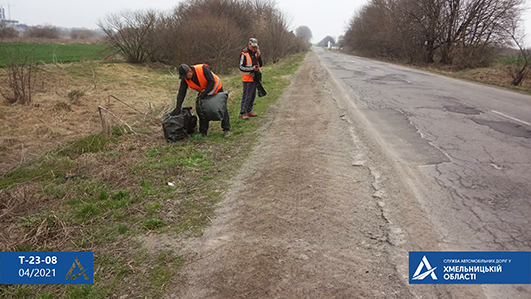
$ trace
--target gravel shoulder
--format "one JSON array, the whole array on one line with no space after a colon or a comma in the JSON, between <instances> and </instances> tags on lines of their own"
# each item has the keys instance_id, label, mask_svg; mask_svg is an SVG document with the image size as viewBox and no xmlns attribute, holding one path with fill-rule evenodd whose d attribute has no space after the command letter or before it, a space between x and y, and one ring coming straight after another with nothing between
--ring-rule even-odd
<instances>
[{"instance_id":1,"label":"gravel shoulder","mask_svg":"<svg viewBox=\"0 0 531 299\"><path fill-rule=\"evenodd\" d=\"M309 52L299 71L291 79L291 85L266 117L270 118L260 131L258 141L240 170L233 179L224 200L220 203L212 223L203 236L189 241L185 254L193 261L186 266L187 281L180 293L168 294L169 298L479 298L484 296L478 286L408 286L408 250L439 250L439 237L430 219L417 199L414 188L408 187L416 174L405 171L387 152L363 119L362 113L350 102L344 90L335 82L314 52Z\"/></svg>"}]
</instances>

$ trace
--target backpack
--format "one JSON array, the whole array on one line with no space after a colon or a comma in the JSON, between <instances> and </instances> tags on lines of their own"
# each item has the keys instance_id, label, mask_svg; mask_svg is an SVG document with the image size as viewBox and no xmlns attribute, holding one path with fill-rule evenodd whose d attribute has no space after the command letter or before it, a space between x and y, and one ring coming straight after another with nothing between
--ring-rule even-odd
<instances>
[{"instance_id":1,"label":"backpack","mask_svg":"<svg viewBox=\"0 0 531 299\"><path fill-rule=\"evenodd\" d=\"M180 114L175 115L172 113L169 114L163 119L162 124L164 136L167 142L173 142L184 139L193 133L197 130L197 116L191 112L191 106L186 108L182 108Z\"/></svg>"}]
</instances>

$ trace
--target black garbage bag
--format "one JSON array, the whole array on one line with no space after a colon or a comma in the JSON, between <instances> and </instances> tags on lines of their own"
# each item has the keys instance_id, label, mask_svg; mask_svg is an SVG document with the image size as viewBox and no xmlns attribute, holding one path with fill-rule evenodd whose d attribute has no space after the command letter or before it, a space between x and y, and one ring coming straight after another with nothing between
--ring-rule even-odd
<instances>
[{"instance_id":1,"label":"black garbage bag","mask_svg":"<svg viewBox=\"0 0 531 299\"><path fill-rule=\"evenodd\" d=\"M258 81L257 88L259 98L260 97L266 96L267 95L267 91L264 89L261 81Z\"/></svg>"},{"instance_id":2,"label":"black garbage bag","mask_svg":"<svg viewBox=\"0 0 531 299\"><path fill-rule=\"evenodd\" d=\"M185 107L187 108L182 108L180 113L176 115L174 114L175 110L164 118L162 125L165 138L167 142L173 142L184 139L193 133L197 130L197 116L192 113L192 107Z\"/></svg>"},{"instance_id":3,"label":"black garbage bag","mask_svg":"<svg viewBox=\"0 0 531 299\"><path fill-rule=\"evenodd\" d=\"M228 97L228 92L221 92L216 94L207 96L202 99L196 98L196 110L200 118L205 120L212 121L220 121L224 119Z\"/></svg>"},{"instance_id":4,"label":"black garbage bag","mask_svg":"<svg viewBox=\"0 0 531 299\"><path fill-rule=\"evenodd\" d=\"M267 91L264 88L262 82L262 74L259 70L253 77L254 78L254 82L256 82L258 94L259 97L262 97L267 95Z\"/></svg>"}]
</instances>

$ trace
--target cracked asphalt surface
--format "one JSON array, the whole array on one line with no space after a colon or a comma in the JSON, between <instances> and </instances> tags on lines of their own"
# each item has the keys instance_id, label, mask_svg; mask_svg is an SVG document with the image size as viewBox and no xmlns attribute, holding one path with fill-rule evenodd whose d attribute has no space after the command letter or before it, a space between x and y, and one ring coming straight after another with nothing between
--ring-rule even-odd
<instances>
[{"instance_id":1,"label":"cracked asphalt surface","mask_svg":"<svg viewBox=\"0 0 531 299\"><path fill-rule=\"evenodd\" d=\"M531 251L531 97L527 95L426 73L394 65L316 49L323 62L349 95L349 99L378 137L382 146L400 165L409 175L409 186L414 189L418 200L439 234L441 249L450 251ZM531 298L531 286L489 285L481 287L488 298Z\"/></svg>"},{"instance_id":2,"label":"cracked asphalt surface","mask_svg":"<svg viewBox=\"0 0 531 299\"><path fill-rule=\"evenodd\" d=\"M531 298L530 285L408 285L408 251L508 251L531 250L529 222L531 214L530 145L531 97L439 76L405 68L314 48L307 56L299 71L291 79L291 84L269 114L261 117L268 120L259 133L259 139L219 206L212 224L202 237L190 240L184 253L191 262L186 267L186 284L178 293L168 294L168 298Z\"/></svg>"}]
</instances>

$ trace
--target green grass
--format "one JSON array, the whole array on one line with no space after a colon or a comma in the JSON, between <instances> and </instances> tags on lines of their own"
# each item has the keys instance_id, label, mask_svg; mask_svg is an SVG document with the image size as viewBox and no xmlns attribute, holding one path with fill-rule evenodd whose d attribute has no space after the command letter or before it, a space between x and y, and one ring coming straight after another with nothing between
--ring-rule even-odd
<instances>
[{"instance_id":1,"label":"green grass","mask_svg":"<svg viewBox=\"0 0 531 299\"><path fill-rule=\"evenodd\" d=\"M46 183L54 181L62 182L67 171L75 167L76 162L64 157L55 157L51 158L47 157L41 157L40 159L23 165L6 174L2 177L0 177L0 190L3 189L32 181L37 182Z\"/></svg>"},{"instance_id":2,"label":"green grass","mask_svg":"<svg viewBox=\"0 0 531 299\"><path fill-rule=\"evenodd\" d=\"M158 219L148 219L146 220L145 220L143 225L145 229L151 230L163 227L165 224L164 220Z\"/></svg>"},{"instance_id":3,"label":"green grass","mask_svg":"<svg viewBox=\"0 0 531 299\"><path fill-rule=\"evenodd\" d=\"M167 146L163 148L151 148L146 155L144 163L135 166L132 172L140 173L169 170L178 167L194 171L199 171L208 169L211 163L210 157L212 153L209 151L196 151L192 144L184 147L179 147Z\"/></svg>"},{"instance_id":4,"label":"green grass","mask_svg":"<svg viewBox=\"0 0 531 299\"><path fill-rule=\"evenodd\" d=\"M55 63L74 62L88 60L101 60L104 56L105 46L88 44L73 44L69 45L51 44L25 43L0 43L0 57L14 54L12 53L28 54L30 55L34 62L38 63L42 62L47 63ZM4 67L7 59L3 58L0 61L0 67Z\"/></svg>"},{"instance_id":5,"label":"green grass","mask_svg":"<svg viewBox=\"0 0 531 299\"><path fill-rule=\"evenodd\" d=\"M173 277L177 272L184 264L184 259L179 256L175 256L172 251L166 251L160 253L157 258L155 262L155 266L151 269L150 274L150 279L154 286L162 286L170 282Z\"/></svg>"},{"instance_id":6,"label":"green grass","mask_svg":"<svg viewBox=\"0 0 531 299\"><path fill-rule=\"evenodd\" d=\"M520 55L501 55L503 56L499 56L498 60L503 64L511 64L522 65L524 64L524 60L522 56Z\"/></svg>"},{"instance_id":7,"label":"green grass","mask_svg":"<svg viewBox=\"0 0 531 299\"><path fill-rule=\"evenodd\" d=\"M67 156L80 155L84 153L93 153L101 151L109 140L102 132L97 134L91 135L66 143L64 147L59 150L58 154L63 156Z\"/></svg>"},{"instance_id":8,"label":"green grass","mask_svg":"<svg viewBox=\"0 0 531 299\"><path fill-rule=\"evenodd\" d=\"M102 151L109 142L117 142L117 137L123 136L124 132L123 127L117 126L112 128L112 137L106 137L104 133L99 133L80 138L73 141L67 142L66 144L59 148L57 153L62 156L73 156L80 155L86 153L94 153ZM116 156L118 153L111 152L106 155Z\"/></svg>"}]
</instances>

